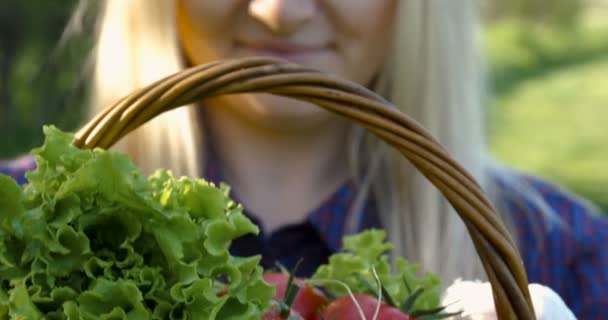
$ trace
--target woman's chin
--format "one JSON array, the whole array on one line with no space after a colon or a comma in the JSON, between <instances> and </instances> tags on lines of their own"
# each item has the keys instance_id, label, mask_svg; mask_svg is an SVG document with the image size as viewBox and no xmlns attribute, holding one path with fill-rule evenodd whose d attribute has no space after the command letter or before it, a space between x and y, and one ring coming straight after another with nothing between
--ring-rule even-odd
<instances>
[{"instance_id":1,"label":"woman's chin","mask_svg":"<svg viewBox=\"0 0 608 320\"><path fill-rule=\"evenodd\" d=\"M301 130L312 130L321 126L326 125L328 121L338 121L340 117L314 104L295 99L267 94L257 94L253 95L247 95L247 110L240 110L241 115L249 118L254 123L278 130L292 131Z\"/></svg>"}]
</instances>

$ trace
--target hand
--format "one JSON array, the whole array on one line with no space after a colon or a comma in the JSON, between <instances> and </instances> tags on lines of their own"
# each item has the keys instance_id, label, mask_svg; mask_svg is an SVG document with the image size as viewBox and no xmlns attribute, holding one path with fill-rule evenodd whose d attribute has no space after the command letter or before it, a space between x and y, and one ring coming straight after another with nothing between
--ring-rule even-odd
<instances>
[{"instance_id":1,"label":"hand","mask_svg":"<svg viewBox=\"0 0 608 320\"><path fill-rule=\"evenodd\" d=\"M445 292L442 301L442 305L448 305L447 312L452 312L463 311L460 317L454 319L473 320L493 320L497 319L491 289L489 282L469 281L456 280ZM538 284L530 284L529 289L534 307L537 320L576 320L576 318L557 293L548 287Z\"/></svg>"}]
</instances>

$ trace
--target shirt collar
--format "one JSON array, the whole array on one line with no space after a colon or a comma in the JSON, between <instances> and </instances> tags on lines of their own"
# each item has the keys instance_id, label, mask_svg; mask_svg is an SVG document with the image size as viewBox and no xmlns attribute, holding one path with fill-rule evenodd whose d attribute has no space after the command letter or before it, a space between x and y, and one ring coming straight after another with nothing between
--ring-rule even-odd
<instances>
[{"instance_id":1,"label":"shirt collar","mask_svg":"<svg viewBox=\"0 0 608 320\"><path fill-rule=\"evenodd\" d=\"M363 207L361 212L354 213L351 209L357 194L357 186L353 183L349 181L342 185L332 194L321 203L318 207L308 214L304 223L309 223L315 230L331 252L338 252L342 247L342 237L345 235L347 222L350 219L349 214L357 214L358 223L359 229L374 227L380 226L373 201L367 201ZM207 153L204 178L208 181L218 185L224 181L219 163L211 151ZM254 222L259 221L256 217L246 212L246 215ZM231 198L238 202L233 192L230 193Z\"/></svg>"}]
</instances>

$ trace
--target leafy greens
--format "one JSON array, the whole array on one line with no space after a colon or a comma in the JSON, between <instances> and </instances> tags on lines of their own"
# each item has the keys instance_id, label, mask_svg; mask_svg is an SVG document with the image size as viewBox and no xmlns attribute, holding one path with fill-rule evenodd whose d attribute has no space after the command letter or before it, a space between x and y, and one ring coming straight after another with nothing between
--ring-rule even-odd
<instances>
[{"instance_id":1,"label":"leafy greens","mask_svg":"<svg viewBox=\"0 0 608 320\"><path fill-rule=\"evenodd\" d=\"M348 286L353 293L365 293L373 295L377 295L376 279L373 272L375 271L386 292L396 307L404 307L413 301L414 305L407 307L419 310L430 310L438 308L440 303L441 285L440 279L436 274L428 273L418 278L418 266L410 263L399 257L395 259L395 271L391 267L387 251L393 248L392 244L385 242L386 232L381 230L367 230L357 234L343 237L343 247L342 252L336 253L329 257L328 263L319 267L312 277L312 283L321 283L326 290L333 296L338 297L348 294L344 286L335 282L338 281ZM410 298L415 295L415 299Z\"/></svg>"},{"instance_id":2,"label":"leafy greens","mask_svg":"<svg viewBox=\"0 0 608 320\"><path fill-rule=\"evenodd\" d=\"M22 188L11 178L0 174L0 319L134 319L260 319L274 295L274 287L264 282L258 257L232 257L227 250L232 240L245 234L258 232L258 228L242 214L242 208L229 199L227 185L217 187L200 179L176 178L168 170L160 170L145 178L125 155L98 149L80 150L72 145L72 135L49 126L44 128L46 139L43 146L32 151L36 157L37 169L26 174L29 183Z\"/></svg>"}]
</instances>

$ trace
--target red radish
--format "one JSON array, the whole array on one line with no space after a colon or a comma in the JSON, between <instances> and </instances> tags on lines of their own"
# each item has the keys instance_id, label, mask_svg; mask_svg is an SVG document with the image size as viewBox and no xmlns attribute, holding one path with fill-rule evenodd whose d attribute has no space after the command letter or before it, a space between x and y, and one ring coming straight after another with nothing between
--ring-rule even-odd
<instances>
[{"instance_id":1,"label":"red radish","mask_svg":"<svg viewBox=\"0 0 608 320\"><path fill-rule=\"evenodd\" d=\"M298 290L290 309L300 314L305 319L314 319L322 308L329 303L329 299L319 290L305 283L302 279L294 278L294 284ZM266 273L263 277L266 282L276 285L275 299L280 300L284 300L290 275L283 273Z\"/></svg>"},{"instance_id":2,"label":"red radish","mask_svg":"<svg viewBox=\"0 0 608 320\"><path fill-rule=\"evenodd\" d=\"M354 294L353 297L349 296L343 296L330 303L321 313L320 319L329 320L341 320L345 319L352 320L363 320L359 311L353 299L355 299L361 308L366 320L373 320L378 303L376 298L366 294ZM404 313L400 310L385 303L381 303L378 315L376 320L411 320L412 318Z\"/></svg>"}]
</instances>

